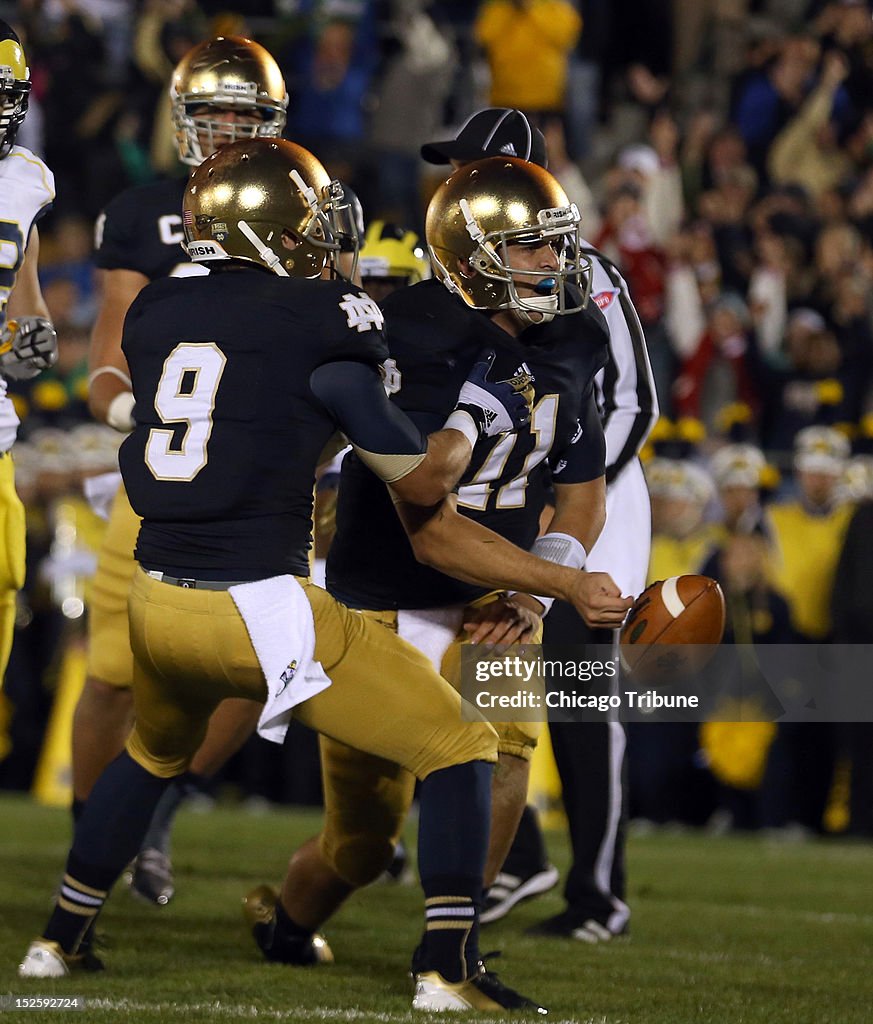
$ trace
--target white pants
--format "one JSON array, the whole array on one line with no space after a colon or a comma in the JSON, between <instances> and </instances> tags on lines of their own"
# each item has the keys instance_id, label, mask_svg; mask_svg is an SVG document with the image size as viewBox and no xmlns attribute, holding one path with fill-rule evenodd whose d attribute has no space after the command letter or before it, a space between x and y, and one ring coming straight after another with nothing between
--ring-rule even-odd
<instances>
[{"instance_id":1,"label":"white pants","mask_svg":"<svg viewBox=\"0 0 873 1024\"><path fill-rule=\"evenodd\" d=\"M585 568L589 571L607 572L625 595L637 597L645 588L651 548L651 516L649 496L641 463L636 458L627 464L615 480L607 486L606 506L607 518L602 532L587 558Z\"/></svg>"}]
</instances>

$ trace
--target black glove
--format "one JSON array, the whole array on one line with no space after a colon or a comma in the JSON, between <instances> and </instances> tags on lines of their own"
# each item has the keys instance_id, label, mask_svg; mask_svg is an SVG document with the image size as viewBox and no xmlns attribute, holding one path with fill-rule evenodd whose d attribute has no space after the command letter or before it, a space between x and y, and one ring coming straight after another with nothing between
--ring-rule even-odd
<instances>
[{"instance_id":1,"label":"black glove","mask_svg":"<svg viewBox=\"0 0 873 1024\"><path fill-rule=\"evenodd\" d=\"M494 437L504 433L516 431L528 425L532 411L533 390L531 386L534 378L528 373L520 373L509 380L489 381L488 376L496 356L494 350L486 350L474 365L458 396L456 411L465 413L471 417L480 437Z\"/></svg>"}]
</instances>

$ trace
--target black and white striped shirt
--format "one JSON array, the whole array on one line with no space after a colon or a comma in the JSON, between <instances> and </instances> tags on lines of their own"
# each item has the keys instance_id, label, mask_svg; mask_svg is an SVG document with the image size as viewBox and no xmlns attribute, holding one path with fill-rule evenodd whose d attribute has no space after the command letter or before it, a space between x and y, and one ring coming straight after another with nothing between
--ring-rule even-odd
<instances>
[{"instance_id":1,"label":"black and white striped shirt","mask_svg":"<svg viewBox=\"0 0 873 1024\"><path fill-rule=\"evenodd\" d=\"M609 361L596 377L597 398L602 417L606 442L606 482L612 482L627 464L637 456L658 417L658 401L643 330L630 296L628 285L615 265L605 255L587 245L582 251L591 260L593 277L590 301L594 302L606 318L609 328Z\"/></svg>"}]
</instances>

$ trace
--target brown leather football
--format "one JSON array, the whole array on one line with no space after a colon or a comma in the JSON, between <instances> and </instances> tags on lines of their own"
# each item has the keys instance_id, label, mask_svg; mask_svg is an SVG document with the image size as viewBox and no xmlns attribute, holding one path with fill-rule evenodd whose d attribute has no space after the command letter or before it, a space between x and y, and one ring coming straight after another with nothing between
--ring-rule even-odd
<instances>
[{"instance_id":1,"label":"brown leather football","mask_svg":"<svg viewBox=\"0 0 873 1024\"><path fill-rule=\"evenodd\" d=\"M631 609L620 634L622 667L636 679L654 682L675 679L700 669L711 657L722 638L725 626L725 606L723 592L716 580L700 575L684 575L651 584L639 597ZM694 645L685 651L678 645Z\"/></svg>"}]
</instances>

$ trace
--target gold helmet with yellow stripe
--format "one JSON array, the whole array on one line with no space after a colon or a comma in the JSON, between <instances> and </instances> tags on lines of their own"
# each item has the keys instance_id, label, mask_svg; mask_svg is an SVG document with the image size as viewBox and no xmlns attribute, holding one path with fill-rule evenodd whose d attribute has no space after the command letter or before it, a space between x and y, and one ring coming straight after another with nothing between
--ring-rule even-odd
<instances>
[{"instance_id":1,"label":"gold helmet with yellow stripe","mask_svg":"<svg viewBox=\"0 0 873 1024\"><path fill-rule=\"evenodd\" d=\"M421 242L414 231L380 220L375 220L367 228L359 257L361 275L365 282L371 278L383 280L396 279L398 285L412 285L430 277L430 265Z\"/></svg>"},{"instance_id":2,"label":"gold helmet with yellow stripe","mask_svg":"<svg viewBox=\"0 0 873 1024\"><path fill-rule=\"evenodd\" d=\"M0 159L8 155L14 143L17 132L25 118L31 86L29 70L20 40L10 25L0 19Z\"/></svg>"}]
</instances>

